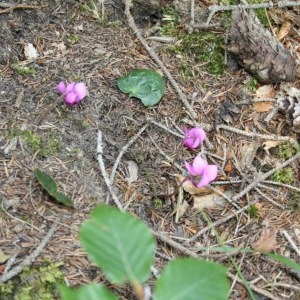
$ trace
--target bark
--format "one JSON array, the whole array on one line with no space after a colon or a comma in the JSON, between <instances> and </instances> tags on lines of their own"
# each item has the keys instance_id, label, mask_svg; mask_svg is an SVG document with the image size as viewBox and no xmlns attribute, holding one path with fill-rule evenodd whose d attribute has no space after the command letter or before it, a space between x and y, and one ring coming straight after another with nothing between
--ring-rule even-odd
<instances>
[{"instance_id":1,"label":"bark","mask_svg":"<svg viewBox=\"0 0 300 300\"><path fill-rule=\"evenodd\" d=\"M229 43L227 47L228 51L232 53L237 60L239 64L254 76L258 78L261 82L268 83L278 83L284 81L295 81L297 70L297 65L295 60L287 49L267 30L263 27L255 15L247 12L245 10L238 8L232 12L232 26L229 35Z\"/></svg>"}]
</instances>

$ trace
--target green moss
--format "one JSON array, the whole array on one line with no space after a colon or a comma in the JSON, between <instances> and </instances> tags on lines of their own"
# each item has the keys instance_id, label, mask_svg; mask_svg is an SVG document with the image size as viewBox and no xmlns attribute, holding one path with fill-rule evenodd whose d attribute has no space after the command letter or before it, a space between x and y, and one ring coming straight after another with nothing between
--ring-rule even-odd
<instances>
[{"instance_id":1,"label":"green moss","mask_svg":"<svg viewBox=\"0 0 300 300\"><path fill-rule=\"evenodd\" d=\"M287 167L282 169L281 169L274 172L274 173L271 177L271 179L277 182L280 182L286 184L291 184L294 182L295 176L294 169L293 171L292 167Z\"/></svg>"},{"instance_id":2,"label":"green moss","mask_svg":"<svg viewBox=\"0 0 300 300\"><path fill-rule=\"evenodd\" d=\"M12 63L11 66L11 68L17 72L19 74L24 76L29 75L33 75L37 73L37 71L35 67L33 66L24 66L19 63Z\"/></svg>"},{"instance_id":3,"label":"green moss","mask_svg":"<svg viewBox=\"0 0 300 300\"><path fill-rule=\"evenodd\" d=\"M64 279L64 274L59 268L63 263L54 263L46 262L44 265L36 268L25 268L20 275L15 277L11 280L4 284L0 285L0 299L13 300L52 300L57 299L58 293L57 289L57 285L62 284Z\"/></svg>"},{"instance_id":4,"label":"green moss","mask_svg":"<svg viewBox=\"0 0 300 300\"><path fill-rule=\"evenodd\" d=\"M13 137L18 136L22 137L26 144L33 152L37 152L40 156L46 157L59 151L59 144L57 139L54 134L50 134L43 138L29 130L30 129L23 130L17 129L11 133L12 138Z\"/></svg>"},{"instance_id":5,"label":"green moss","mask_svg":"<svg viewBox=\"0 0 300 300\"><path fill-rule=\"evenodd\" d=\"M180 57L179 68L181 74L185 81L187 81L199 75L200 70L193 66L200 64L205 63L205 67L208 72L215 75L219 75L223 73L224 69L224 51L222 47L223 43L223 36L210 32L203 32L190 34L184 31L179 25L179 16L177 11L173 8L168 7L164 11L163 24L159 31L162 36L171 36L176 37L177 40L176 45L168 46L165 50L165 52Z\"/></svg>"},{"instance_id":6,"label":"green moss","mask_svg":"<svg viewBox=\"0 0 300 300\"><path fill-rule=\"evenodd\" d=\"M284 159L288 159L292 157L292 156L296 154L296 150L294 145L290 142L286 141L288 142L283 143L279 145L277 151L276 156L278 156L278 158Z\"/></svg>"},{"instance_id":7,"label":"green moss","mask_svg":"<svg viewBox=\"0 0 300 300\"><path fill-rule=\"evenodd\" d=\"M267 15L266 9L263 8L259 9L253 10L263 26L265 27L269 27L269 23ZM248 0L248 3L251 4L260 4L266 2L263 0Z\"/></svg>"}]
</instances>

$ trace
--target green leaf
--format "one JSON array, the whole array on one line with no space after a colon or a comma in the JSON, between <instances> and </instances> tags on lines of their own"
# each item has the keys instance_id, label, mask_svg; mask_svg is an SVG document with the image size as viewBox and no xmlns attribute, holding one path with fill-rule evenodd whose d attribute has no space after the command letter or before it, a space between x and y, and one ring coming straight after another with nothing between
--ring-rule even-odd
<instances>
[{"instance_id":1,"label":"green leaf","mask_svg":"<svg viewBox=\"0 0 300 300\"><path fill-rule=\"evenodd\" d=\"M103 286L98 284L89 284L84 286L77 289L72 289L68 287L64 286L60 286L61 299L64 300L100 300L98 299L105 300L117 300L117 298L108 290Z\"/></svg>"},{"instance_id":2,"label":"green leaf","mask_svg":"<svg viewBox=\"0 0 300 300\"><path fill-rule=\"evenodd\" d=\"M73 207L73 204L70 198L62 193L57 191L57 187L56 183L52 177L48 174L44 172L39 169L35 169L34 172L35 177L42 186L49 194L51 196L57 201L64 204L65 205Z\"/></svg>"},{"instance_id":3,"label":"green leaf","mask_svg":"<svg viewBox=\"0 0 300 300\"><path fill-rule=\"evenodd\" d=\"M280 262L286 266L290 267L299 272L300 272L300 265L292 260L286 257L279 255L271 253L264 253L264 255Z\"/></svg>"},{"instance_id":4,"label":"green leaf","mask_svg":"<svg viewBox=\"0 0 300 300\"><path fill-rule=\"evenodd\" d=\"M217 300L222 300L227 299L229 292L229 283L226 276L227 270L225 267L219 264L202 260L198 260L193 258L176 259L169 263L159 278L156 284L156 291L155 289L153 300L164 300L168 299L177 300L206 300L210 299Z\"/></svg>"},{"instance_id":5,"label":"green leaf","mask_svg":"<svg viewBox=\"0 0 300 300\"><path fill-rule=\"evenodd\" d=\"M120 78L117 80L117 84L120 90L124 93L129 93L129 97L135 97L141 100L143 104L147 107L152 106L158 103L161 99L164 94L165 90L165 86L163 77L155 71L148 69L136 69L128 72L128 75Z\"/></svg>"},{"instance_id":6,"label":"green leaf","mask_svg":"<svg viewBox=\"0 0 300 300\"><path fill-rule=\"evenodd\" d=\"M108 279L115 283L121 284L127 281L136 286L146 281L150 274L150 268L152 264L155 247L155 243L152 234L145 224L127 213L123 213L112 207L104 205L100 205L92 212L90 221L85 222L82 226L80 232L80 240L82 245L87 252L91 260L99 266L104 272Z\"/></svg>"}]
</instances>

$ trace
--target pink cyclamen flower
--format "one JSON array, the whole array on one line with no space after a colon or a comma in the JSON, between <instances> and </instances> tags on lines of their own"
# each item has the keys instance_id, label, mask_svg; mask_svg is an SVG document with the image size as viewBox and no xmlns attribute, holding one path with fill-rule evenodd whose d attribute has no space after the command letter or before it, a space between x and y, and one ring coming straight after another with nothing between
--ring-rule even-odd
<instances>
[{"instance_id":1,"label":"pink cyclamen flower","mask_svg":"<svg viewBox=\"0 0 300 300\"><path fill-rule=\"evenodd\" d=\"M67 85L62 81L58 83L57 88L60 93L64 95L65 103L69 105L73 105L78 103L85 98L87 94L87 90L86 86L84 82L72 83L67 84Z\"/></svg>"},{"instance_id":2,"label":"pink cyclamen flower","mask_svg":"<svg viewBox=\"0 0 300 300\"><path fill-rule=\"evenodd\" d=\"M202 144L206 136L206 135L205 131L201 128L199 127L195 127L191 129L187 129L186 127L182 130L184 131L185 137L183 141L183 145L189 148L189 149L193 149L197 148L200 144Z\"/></svg>"},{"instance_id":3,"label":"pink cyclamen flower","mask_svg":"<svg viewBox=\"0 0 300 300\"><path fill-rule=\"evenodd\" d=\"M186 167L189 174L188 180L190 181L198 188L202 187L208 184L213 181L217 177L218 169L216 165L209 165L199 154L194 160L192 164L185 162L185 167Z\"/></svg>"}]
</instances>

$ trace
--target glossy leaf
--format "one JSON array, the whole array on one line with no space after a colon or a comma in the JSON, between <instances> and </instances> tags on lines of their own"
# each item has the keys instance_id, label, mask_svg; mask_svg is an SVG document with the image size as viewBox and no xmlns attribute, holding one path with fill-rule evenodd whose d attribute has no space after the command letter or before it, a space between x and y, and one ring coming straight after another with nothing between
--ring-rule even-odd
<instances>
[{"instance_id":1,"label":"glossy leaf","mask_svg":"<svg viewBox=\"0 0 300 300\"><path fill-rule=\"evenodd\" d=\"M129 214L120 212L118 209L104 205L100 205L91 213L91 219L83 224L80 231L80 240L83 247L87 252L90 259L100 267L104 272L108 279L115 283L121 284L128 281L136 286L146 281L150 274L150 268L152 264L155 247L155 243L152 235L146 225Z\"/></svg>"},{"instance_id":2,"label":"glossy leaf","mask_svg":"<svg viewBox=\"0 0 300 300\"><path fill-rule=\"evenodd\" d=\"M164 94L165 90L165 86L163 77L155 71L148 69L136 69L129 71L127 76L122 77L117 80L117 84L120 90L125 93L129 93L130 98L131 97L139 98L146 107L152 106L158 103L161 99Z\"/></svg>"},{"instance_id":3,"label":"glossy leaf","mask_svg":"<svg viewBox=\"0 0 300 300\"><path fill-rule=\"evenodd\" d=\"M65 205L73 207L73 204L70 198L62 193L57 191L57 186L55 180L48 174L44 172L39 169L35 169L34 172L35 177L42 186L49 194L52 197L57 201Z\"/></svg>"},{"instance_id":4,"label":"glossy leaf","mask_svg":"<svg viewBox=\"0 0 300 300\"><path fill-rule=\"evenodd\" d=\"M60 287L61 299L64 300L113 300L117 300L117 297L115 296L108 290L103 286L98 284L91 284L75 289L73 289L69 287L63 286Z\"/></svg>"},{"instance_id":5,"label":"glossy leaf","mask_svg":"<svg viewBox=\"0 0 300 300\"><path fill-rule=\"evenodd\" d=\"M168 299L177 300L206 300L210 299L217 300L223 300L227 299L229 292L229 283L226 276L227 270L224 266L216 263L192 258L176 259L169 263L159 278L156 284L156 291L155 289L153 300L164 300Z\"/></svg>"}]
</instances>

